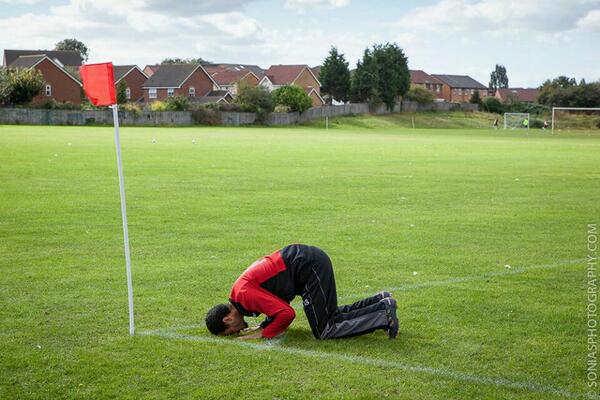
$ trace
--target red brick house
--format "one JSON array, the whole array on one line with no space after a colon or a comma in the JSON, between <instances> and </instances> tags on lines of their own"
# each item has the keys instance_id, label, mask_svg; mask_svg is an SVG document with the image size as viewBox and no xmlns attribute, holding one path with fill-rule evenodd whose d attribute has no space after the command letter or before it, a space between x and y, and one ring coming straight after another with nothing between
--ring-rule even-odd
<instances>
[{"instance_id":1,"label":"red brick house","mask_svg":"<svg viewBox=\"0 0 600 400\"><path fill-rule=\"evenodd\" d=\"M449 75L433 74L432 76L436 78L442 82L442 98L450 102L466 103L470 101L471 97L475 91L479 92L481 98L488 96L488 88L479 82L469 76L463 75Z\"/></svg>"},{"instance_id":2,"label":"red brick house","mask_svg":"<svg viewBox=\"0 0 600 400\"><path fill-rule=\"evenodd\" d=\"M410 70L411 85L420 86L426 89L434 94L438 98L442 98L442 92L443 82L437 78L428 74L421 70Z\"/></svg>"},{"instance_id":3,"label":"red brick house","mask_svg":"<svg viewBox=\"0 0 600 400\"><path fill-rule=\"evenodd\" d=\"M203 67L217 83L219 89L215 88L215 90L228 90L232 95L236 95L240 84L244 84L252 86L257 86L260 79L263 76L262 71L259 66L249 66L241 64L204 64Z\"/></svg>"},{"instance_id":4,"label":"red brick house","mask_svg":"<svg viewBox=\"0 0 600 400\"><path fill-rule=\"evenodd\" d=\"M270 90L273 90L286 85L296 85L302 87L312 99L313 107L318 107L326 104L320 94L321 83L317 78L311 68L305 65L272 65L269 69L265 71L265 76L260 80L259 84Z\"/></svg>"},{"instance_id":5,"label":"red brick house","mask_svg":"<svg viewBox=\"0 0 600 400\"><path fill-rule=\"evenodd\" d=\"M192 98L205 96L215 89L219 87L216 82L200 64L168 64L166 65L161 65L147 81L142 86L144 93L144 102L148 103L153 101L166 99L167 97L178 96L184 96Z\"/></svg>"},{"instance_id":6,"label":"red brick house","mask_svg":"<svg viewBox=\"0 0 600 400\"><path fill-rule=\"evenodd\" d=\"M512 101L516 101L526 103L533 103L537 102L537 98L539 95L539 90L536 88L505 88L496 90L495 97L503 102Z\"/></svg>"},{"instance_id":7,"label":"red brick house","mask_svg":"<svg viewBox=\"0 0 600 400\"><path fill-rule=\"evenodd\" d=\"M8 65L7 69L28 69L33 68L41 72L44 78L44 86L41 93L33 99L33 103L40 104L52 99L59 102L69 102L75 104L80 104L82 96L82 85L74 73L67 72L67 67L61 64L59 60L52 58L45 54L40 54L36 55L23 55L19 56ZM5 62L7 60L5 51Z\"/></svg>"},{"instance_id":8,"label":"red brick house","mask_svg":"<svg viewBox=\"0 0 600 400\"><path fill-rule=\"evenodd\" d=\"M114 65L114 77L115 85L122 81L126 82L126 94L127 100L133 102L142 101L144 97L142 86L146 81L148 77L140 68L135 65Z\"/></svg>"}]
</instances>

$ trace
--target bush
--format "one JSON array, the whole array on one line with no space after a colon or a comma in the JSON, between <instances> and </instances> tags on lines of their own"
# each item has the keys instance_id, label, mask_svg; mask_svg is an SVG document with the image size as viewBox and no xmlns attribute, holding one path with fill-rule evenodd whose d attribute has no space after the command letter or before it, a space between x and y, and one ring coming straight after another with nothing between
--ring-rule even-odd
<instances>
[{"instance_id":1,"label":"bush","mask_svg":"<svg viewBox=\"0 0 600 400\"><path fill-rule=\"evenodd\" d=\"M161 101L155 101L151 103L150 103L148 107L150 111L167 111L167 106L165 102Z\"/></svg>"},{"instance_id":2,"label":"bush","mask_svg":"<svg viewBox=\"0 0 600 400\"><path fill-rule=\"evenodd\" d=\"M504 111L504 107L500 100L495 97L489 96L491 97L488 97L484 98L482 102L483 110L491 113L502 114Z\"/></svg>"},{"instance_id":3,"label":"bush","mask_svg":"<svg viewBox=\"0 0 600 400\"><path fill-rule=\"evenodd\" d=\"M0 68L0 104L7 102L10 91L9 78L7 69L3 68Z\"/></svg>"},{"instance_id":4,"label":"bush","mask_svg":"<svg viewBox=\"0 0 600 400\"><path fill-rule=\"evenodd\" d=\"M268 114L274 110L274 99L271 93L265 88L261 86L251 86L243 84L239 86L237 95L235 101L243 111L257 113L257 122L263 122Z\"/></svg>"},{"instance_id":5,"label":"bush","mask_svg":"<svg viewBox=\"0 0 600 400\"><path fill-rule=\"evenodd\" d=\"M420 104L429 104L433 103L434 99L433 93L426 89L421 86L413 85L409 90L406 95L407 100L415 101Z\"/></svg>"},{"instance_id":6,"label":"bush","mask_svg":"<svg viewBox=\"0 0 600 400\"><path fill-rule=\"evenodd\" d=\"M215 104L217 103L210 103L207 105L203 105L196 107L191 111L192 117L195 123L205 125L216 125L220 124L221 120L220 116L220 112L211 105Z\"/></svg>"},{"instance_id":7,"label":"bush","mask_svg":"<svg viewBox=\"0 0 600 400\"><path fill-rule=\"evenodd\" d=\"M291 110L289 106L283 105L280 104L280 105L275 106L274 111L274 112L281 113L289 113Z\"/></svg>"},{"instance_id":8,"label":"bush","mask_svg":"<svg viewBox=\"0 0 600 400\"><path fill-rule=\"evenodd\" d=\"M6 99L9 103L16 104L26 104L31 102L42 90L44 86L44 79L42 73L36 69L30 68L32 69L19 69L8 72L7 77L8 91Z\"/></svg>"},{"instance_id":9,"label":"bush","mask_svg":"<svg viewBox=\"0 0 600 400\"><path fill-rule=\"evenodd\" d=\"M47 109L54 109L73 110L77 110L81 109L81 107L72 103L68 102L59 102L54 99L50 99L40 105L40 108Z\"/></svg>"},{"instance_id":10,"label":"bush","mask_svg":"<svg viewBox=\"0 0 600 400\"><path fill-rule=\"evenodd\" d=\"M292 112L293 111L302 113L312 106L312 100L304 90L304 89L296 85L287 85L279 88L273 92L273 96L276 103L274 104L288 106Z\"/></svg>"},{"instance_id":11,"label":"bush","mask_svg":"<svg viewBox=\"0 0 600 400\"><path fill-rule=\"evenodd\" d=\"M221 111L232 112L236 112L243 111L241 106L239 104L233 103L221 103L217 104L217 109Z\"/></svg>"},{"instance_id":12,"label":"bush","mask_svg":"<svg viewBox=\"0 0 600 400\"><path fill-rule=\"evenodd\" d=\"M136 116L140 115L142 111L142 107L138 104L134 103L124 103L126 104L119 105L119 110L131 112Z\"/></svg>"},{"instance_id":13,"label":"bush","mask_svg":"<svg viewBox=\"0 0 600 400\"><path fill-rule=\"evenodd\" d=\"M190 109L190 102L188 98L183 96L172 96L174 97L169 97L164 101L165 105L167 111L185 111Z\"/></svg>"}]
</instances>

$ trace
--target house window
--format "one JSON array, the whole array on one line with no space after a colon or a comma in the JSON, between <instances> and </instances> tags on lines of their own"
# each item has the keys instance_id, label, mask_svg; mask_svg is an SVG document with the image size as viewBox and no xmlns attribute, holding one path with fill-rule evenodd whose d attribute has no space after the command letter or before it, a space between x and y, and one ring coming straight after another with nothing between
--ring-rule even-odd
<instances>
[{"instance_id":1,"label":"house window","mask_svg":"<svg viewBox=\"0 0 600 400\"><path fill-rule=\"evenodd\" d=\"M46 84L45 87L45 95L49 97L52 95L52 86L50 84Z\"/></svg>"},{"instance_id":2,"label":"house window","mask_svg":"<svg viewBox=\"0 0 600 400\"><path fill-rule=\"evenodd\" d=\"M192 87L189 87L188 91L189 97L195 97L195 87L191 86Z\"/></svg>"},{"instance_id":3,"label":"house window","mask_svg":"<svg viewBox=\"0 0 600 400\"><path fill-rule=\"evenodd\" d=\"M174 95L174 90L176 89L172 88L168 88L167 93L168 97L173 97Z\"/></svg>"},{"instance_id":4,"label":"house window","mask_svg":"<svg viewBox=\"0 0 600 400\"><path fill-rule=\"evenodd\" d=\"M126 88L125 93L127 101L128 100L132 99L131 98L131 90L130 88Z\"/></svg>"},{"instance_id":5,"label":"house window","mask_svg":"<svg viewBox=\"0 0 600 400\"><path fill-rule=\"evenodd\" d=\"M439 93L441 92L441 85L436 85L436 92Z\"/></svg>"},{"instance_id":6,"label":"house window","mask_svg":"<svg viewBox=\"0 0 600 400\"><path fill-rule=\"evenodd\" d=\"M462 95L462 89L458 89L458 94L461 95Z\"/></svg>"},{"instance_id":7,"label":"house window","mask_svg":"<svg viewBox=\"0 0 600 400\"><path fill-rule=\"evenodd\" d=\"M152 99L156 99L157 97L157 89L155 88L150 88L149 91L149 98Z\"/></svg>"}]
</instances>

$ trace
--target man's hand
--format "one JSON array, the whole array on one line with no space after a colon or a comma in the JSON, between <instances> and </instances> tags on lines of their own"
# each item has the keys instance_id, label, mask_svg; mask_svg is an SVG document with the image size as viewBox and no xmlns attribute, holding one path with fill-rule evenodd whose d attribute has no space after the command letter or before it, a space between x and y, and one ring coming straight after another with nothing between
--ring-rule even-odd
<instances>
[{"instance_id":1,"label":"man's hand","mask_svg":"<svg viewBox=\"0 0 600 400\"><path fill-rule=\"evenodd\" d=\"M236 339L240 340L247 340L258 339L262 338L262 328L258 327L254 327L256 328L246 328L248 332L254 331L254 333L241 336L240 336ZM249 329L253 330L249 331Z\"/></svg>"},{"instance_id":2,"label":"man's hand","mask_svg":"<svg viewBox=\"0 0 600 400\"><path fill-rule=\"evenodd\" d=\"M246 334L257 331L259 329L261 329L259 324L255 326L246 328L241 331L242 334Z\"/></svg>"}]
</instances>

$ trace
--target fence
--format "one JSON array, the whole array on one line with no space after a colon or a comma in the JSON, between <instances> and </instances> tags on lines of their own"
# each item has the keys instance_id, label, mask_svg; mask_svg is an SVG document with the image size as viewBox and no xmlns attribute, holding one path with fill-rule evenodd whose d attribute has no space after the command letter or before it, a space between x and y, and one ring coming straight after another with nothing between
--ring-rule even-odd
<instances>
[{"instance_id":1,"label":"fence","mask_svg":"<svg viewBox=\"0 0 600 400\"><path fill-rule=\"evenodd\" d=\"M5 124L55 125L113 125L112 111L108 109L104 110L65 110L10 108L0 108L0 123ZM190 112L146 112L136 113L125 111L119 111L119 124L126 125L153 126L160 125L192 125L193 121Z\"/></svg>"},{"instance_id":2,"label":"fence","mask_svg":"<svg viewBox=\"0 0 600 400\"><path fill-rule=\"evenodd\" d=\"M14 108L0 108L0 124L58 125L112 125L112 110L57 110ZM290 125L307 122L319 118L369 113L369 106L365 103L355 103L343 105L312 108L301 114L296 112L288 113L270 113L265 121L266 125ZM160 112L144 111L140 113L125 111L119 111L120 125L140 126L191 125L195 123L190 112L186 111L164 111ZM479 107L475 104L463 104L442 102L423 105L414 102L404 101L397 104L392 112L449 111L456 110L477 111ZM220 112L220 120L222 125L246 125L255 123L256 115L252 113L240 112ZM386 114L391 113L383 104L371 111L375 114Z\"/></svg>"}]
</instances>

